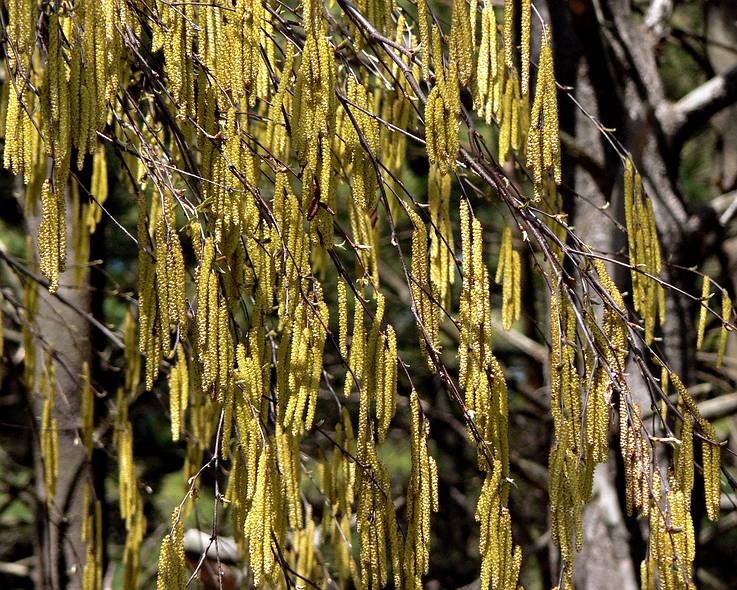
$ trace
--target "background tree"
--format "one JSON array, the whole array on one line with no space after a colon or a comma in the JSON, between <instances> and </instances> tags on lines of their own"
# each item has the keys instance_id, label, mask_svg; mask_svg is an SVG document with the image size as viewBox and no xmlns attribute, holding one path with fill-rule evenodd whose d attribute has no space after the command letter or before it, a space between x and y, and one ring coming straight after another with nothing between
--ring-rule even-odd
<instances>
[{"instance_id":1,"label":"background tree","mask_svg":"<svg viewBox=\"0 0 737 590\"><path fill-rule=\"evenodd\" d=\"M0 574L4 587L92 588L272 587L585 588L732 587L737 581L729 562L736 548L733 465L737 369L734 350L736 168L732 110L737 99L737 18L731 3L669 2L385 2L381 0L189 2L5 0L2 12L4 65L0 116L4 163L2 224L3 400Z\"/></svg>"}]
</instances>

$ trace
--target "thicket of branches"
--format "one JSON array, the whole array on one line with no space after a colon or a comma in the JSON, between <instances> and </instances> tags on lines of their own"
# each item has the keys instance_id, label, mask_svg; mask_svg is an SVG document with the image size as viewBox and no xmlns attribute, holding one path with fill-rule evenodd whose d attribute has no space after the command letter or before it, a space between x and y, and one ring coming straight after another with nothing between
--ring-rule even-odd
<instances>
[{"instance_id":1,"label":"thicket of branches","mask_svg":"<svg viewBox=\"0 0 737 590\"><path fill-rule=\"evenodd\" d=\"M734 555L734 388L737 381L732 236L737 201L731 128L702 130L737 100L737 37L716 26L730 10L686 2L600 2L319 0L289 1L5 0L2 12L4 69L0 118L5 169L0 258L4 412L0 526L17 525L0 555L0 577L9 587L82 588L395 588L635 587L654 588L727 587L736 580L723 561ZM698 165L714 167L722 180L703 190Z\"/></svg>"}]
</instances>

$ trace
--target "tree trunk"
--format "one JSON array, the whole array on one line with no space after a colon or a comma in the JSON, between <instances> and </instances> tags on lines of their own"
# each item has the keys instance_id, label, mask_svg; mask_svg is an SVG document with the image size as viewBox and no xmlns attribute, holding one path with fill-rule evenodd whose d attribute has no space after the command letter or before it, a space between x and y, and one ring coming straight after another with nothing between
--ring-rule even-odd
<instances>
[{"instance_id":1,"label":"tree trunk","mask_svg":"<svg viewBox=\"0 0 737 590\"><path fill-rule=\"evenodd\" d=\"M54 498L47 506L39 435L34 436L35 472L39 499L37 517L38 531L36 584L38 588L51 588L55 590L76 590L82 588L82 574L86 558L86 545L80 537L86 512L82 490L87 481L92 489L91 471L80 435L82 378L83 364L90 359L90 325L84 314L89 313L90 299L88 284L87 260L76 260L73 248L69 247L67 255L67 271L61 275L58 296L49 294L45 287L39 286L38 309L36 316L36 376L32 398L32 405L39 434L43 407L43 398L39 390L40 376L45 362L47 351L51 351L56 372L56 400L53 414L58 422L59 469ZM67 244L72 245L71 227L80 220L71 220L72 206L67 195ZM38 215L30 220L30 230L35 240L40 219ZM78 265L84 265L80 273L75 272Z\"/></svg>"}]
</instances>

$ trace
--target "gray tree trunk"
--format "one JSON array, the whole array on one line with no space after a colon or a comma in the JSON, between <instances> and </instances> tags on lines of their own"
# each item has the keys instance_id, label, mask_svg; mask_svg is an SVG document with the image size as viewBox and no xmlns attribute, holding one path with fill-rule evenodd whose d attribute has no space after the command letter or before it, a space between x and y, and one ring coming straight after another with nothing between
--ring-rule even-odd
<instances>
[{"instance_id":1,"label":"gray tree trunk","mask_svg":"<svg viewBox=\"0 0 737 590\"><path fill-rule=\"evenodd\" d=\"M58 422L59 469L55 495L48 509L44 503L46 497L39 435L34 437L35 471L39 501L38 510L38 525L39 537L36 576L37 588L60 590L77 590L82 588L82 574L86 558L86 545L80 537L86 508L83 504L83 489L86 481L92 489L91 469L80 437L81 415L82 368L84 362L90 360L90 325L83 314L89 313L90 299L88 284L87 260L75 260L72 245L71 201L67 197L67 271L61 275L58 293L68 305L39 285L38 310L36 316L36 375L34 391L30 393L39 434L44 401L39 388L41 371L44 365L47 350L53 351L56 374L56 394L54 414ZM36 216L30 220L29 230L36 239L40 218ZM80 282L75 281L75 269L79 264L84 266Z\"/></svg>"}]
</instances>

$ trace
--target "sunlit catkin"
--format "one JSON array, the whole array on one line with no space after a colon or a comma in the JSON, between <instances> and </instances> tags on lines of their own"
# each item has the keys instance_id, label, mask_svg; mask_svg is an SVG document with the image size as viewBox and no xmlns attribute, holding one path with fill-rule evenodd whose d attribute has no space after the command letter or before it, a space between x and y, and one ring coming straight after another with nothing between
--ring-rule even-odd
<instances>
[{"instance_id":1,"label":"sunlit catkin","mask_svg":"<svg viewBox=\"0 0 737 590\"><path fill-rule=\"evenodd\" d=\"M171 420L172 441L178 441L181 436L189 398L189 374L186 354L181 342L177 345L176 352L176 363L171 369L169 377L170 410Z\"/></svg>"},{"instance_id":2,"label":"sunlit catkin","mask_svg":"<svg viewBox=\"0 0 737 590\"><path fill-rule=\"evenodd\" d=\"M469 16L467 4L465 0L454 0L452 5L451 28L449 43L449 53L448 57L449 61L456 64L460 84L463 86L467 85L471 78L473 67L473 56L472 49L474 46L472 39L472 28Z\"/></svg>"},{"instance_id":3,"label":"sunlit catkin","mask_svg":"<svg viewBox=\"0 0 737 590\"><path fill-rule=\"evenodd\" d=\"M431 165L436 165L443 175L455 169L457 156L460 148L459 137L459 120L461 109L458 70L455 61L451 63L446 73L436 70L437 83L429 93L425 107L425 122L426 142L428 157Z\"/></svg>"},{"instance_id":4,"label":"sunlit catkin","mask_svg":"<svg viewBox=\"0 0 737 590\"><path fill-rule=\"evenodd\" d=\"M46 180L43 185L41 196L42 210L40 223L38 229L38 242L40 262L40 270L43 276L49 281L49 293L55 293L59 286L59 274L64 270L66 259L66 210L64 192L52 192L50 180Z\"/></svg>"},{"instance_id":5,"label":"sunlit catkin","mask_svg":"<svg viewBox=\"0 0 737 590\"><path fill-rule=\"evenodd\" d=\"M497 79L500 75L498 64L498 57L496 15L491 1L486 0L482 9L481 20L481 36L477 59L476 81L477 87L475 106L478 115L484 118L487 124L491 123L493 114L495 110L494 99L494 89L497 84Z\"/></svg>"},{"instance_id":6,"label":"sunlit catkin","mask_svg":"<svg viewBox=\"0 0 737 590\"><path fill-rule=\"evenodd\" d=\"M428 454L427 441L429 430L429 422L422 412L417 392L413 390L410 395L411 455L411 470L409 487L407 493L407 529L405 542L404 569L405 588L423 588L421 578L427 573L429 566L430 525L431 512L438 511L437 490L437 472L434 459Z\"/></svg>"},{"instance_id":7,"label":"sunlit catkin","mask_svg":"<svg viewBox=\"0 0 737 590\"><path fill-rule=\"evenodd\" d=\"M520 278L521 270L521 261L519 253L512 248L511 229L507 227L503 233L495 279L497 284L503 283L502 320L504 328L510 330L514 321L519 319L521 300Z\"/></svg>"},{"instance_id":8,"label":"sunlit catkin","mask_svg":"<svg viewBox=\"0 0 737 590\"><path fill-rule=\"evenodd\" d=\"M172 515L172 529L164 538L161 545L158 564L157 590L172 590L184 588L186 584L184 542L184 530L179 509L177 507Z\"/></svg>"},{"instance_id":9,"label":"sunlit catkin","mask_svg":"<svg viewBox=\"0 0 737 590\"><path fill-rule=\"evenodd\" d=\"M662 265L660 248L651 199L644 193L640 174L635 169L632 161L629 157L625 162L624 179L624 202L632 285L632 295L634 308L644 320L646 344L650 344L654 337L656 323L663 324L664 312L664 288L656 279L660 273Z\"/></svg>"},{"instance_id":10,"label":"sunlit catkin","mask_svg":"<svg viewBox=\"0 0 737 590\"><path fill-rule=\"evenodd\" d=\"M523 97L528 94L529 88L530 56L531 34L531 0L522 0L521 5L521 53L520 57L521 75L521 93Z\"/></svg>"},{"instance_id":11,"label":"sunlit catkin","mask_svg":"<svg viewBox=\"0 0 737 590\"><path fill-rule=\"evenodd\" d=\"M728 326L728 322L731 322L732 310L732 304L727 291L722 289L722 308L721 312L722 318L722 325L719 338L717 360L717 367L721 366L723 361L726 349L730 327Z\"/></svg>"},{"instance_id":12,"label":"sunlit catkin","mask_svg":"<svg viewBox=\"0 0 737 590\"><path fill-rule=\"evenodd\" d=\"M411 272L413 306L419 335L420 347L432 372L436 369L432 358L440 352L439 329L439 311L437 303L437 288L433 289L428 266L428 256L427 231L424 223L417 213L409 209L409 214L413 224Z\"/></svg>"},{"instance_id":13,"label":"sunlit catkin","mask_svg":"<svg viewBox=\"0 0 737 590\"><path fill-rule=\"evenodd\" d=\"M550 31L546 29L542 33L541 49L537 80L533 105L530 117L530 127L528 132L526 149L527 165L532 174L535 185L536 195L542 192L543 175L552 169L554 180L558 185L561 181L560 146L557 99L557 89L554 70Z\"/></svg>"},{"instance_id":14,"label":"sunlit catkin","mask_svg":"<svg viewBox=\"0 0 737 590\"><path fill-rule=\"evenodd\" d=\"M705 331L707 316L709 309L709 299L711 295L710 284L710 280L708 276L704 275L703 280L701 297L699 311L699 316L697 328L697 345L696 343L697 351L701 349L703 342Z\"/></svg>"},{"instance_id":15,"label":"sunlit catkin","mask_svg":"<svg viewBox=\"0 0 737 590\"><path fill-rule=\"evenodd\" d=\"M58 421L56 414L56 368L51 354L48 354L46 363L41 375L40 390L44 398L41 422L41 458L43 465L44 488L47 505L50 509L54 501L59 470Z\"/></svg>"}]
</instances>

